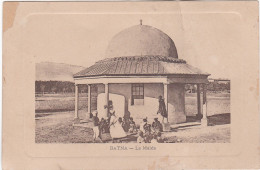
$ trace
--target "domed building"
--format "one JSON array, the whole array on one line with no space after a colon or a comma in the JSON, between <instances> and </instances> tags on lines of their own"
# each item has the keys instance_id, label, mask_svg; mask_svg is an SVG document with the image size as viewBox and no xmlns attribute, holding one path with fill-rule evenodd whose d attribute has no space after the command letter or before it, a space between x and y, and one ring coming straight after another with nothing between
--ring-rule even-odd
<instances>
[{"instance_id":1,"label":"domed building","mask_svg":"<svg viewBox=\"0 0 260 170\"><path fill-rule=\"evenodd\" d=\"M108 46L106 53L106 57L112 58L116 57L135 56L162 56L167 57L178 58L178 56L176 48L174 43L170 37L161 31L153 27L145 25L138 25L131 27L124 30L120 32L116 35L113 37Z\"/></svg>"},{"instance_id":2,"label":"domed building","mask_svg":"<svg viewBox=\"0 0 260 170\"><path fill-rule=\"evenodd\" d=\"M157 113L159 105L158 98L162 96L165 102L166 110L168 114L168 122L171 124L186 122L185 105L185 84L195 84L199 87L207 83L209 74L202 71L186 63L186 61L179 59L176 47L172 39L166 34L160 30L150 26L141 24L133 26L122 31L114 36L107 47L105 59L97 62L93 65L86 69L81 71L74 75L76 91L75 118L78 118L78 89L77 85L82 84L86 84L90 86L95 84L98 90L97 105L97 109L99 117L107 118L109 110L104 106L112 103L117 117L133 117L136 122L140 122L143 118L147 118L151 122L155 117L159 117ZM203 107L206 103L206 94L204 89L204 99L201 103L200 90L198 87L197 100L198 115L202 115ZM91 106L91 96L88 100L88 105ZM89 106L87 112L92 112ZM91 94L90 87L87 94Z\"/></svg>"}]
</instances>

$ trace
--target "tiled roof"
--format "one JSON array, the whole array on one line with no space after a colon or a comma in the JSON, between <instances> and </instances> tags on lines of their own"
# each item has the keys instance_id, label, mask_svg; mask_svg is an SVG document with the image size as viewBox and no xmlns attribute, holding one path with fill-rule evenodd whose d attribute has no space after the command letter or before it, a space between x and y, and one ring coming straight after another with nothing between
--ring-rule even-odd
<instances>
[{"instance_id":1,"label":"tiled roof","mask_svg":"<svg viewBox=\"0 0 260 170\"><path fill-rule=\"evenodd\" d=\"M187 64L185 60L168 57L156 56L141 56L139 57L126 57L108 58L97 62L93 65L75 74L73 78L82 77L102 76L125 75L123 76L132 75L176 75L180 74L191 75L210 75L207 73L203 72L197 68Z\"/></svg>"}]
</instances>

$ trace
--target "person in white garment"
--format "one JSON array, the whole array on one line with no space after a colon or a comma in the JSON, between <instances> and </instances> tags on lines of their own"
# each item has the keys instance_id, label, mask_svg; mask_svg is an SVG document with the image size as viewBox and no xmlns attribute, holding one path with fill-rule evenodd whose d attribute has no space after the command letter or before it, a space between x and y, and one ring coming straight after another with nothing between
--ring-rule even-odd
<instances>
[{"instance_id":1,"label":"person in white garment","mask_svg":"<svg viewBox=\"0 0 260 170\"><path fill-rule=\"evenodd\" d=\"M111 113L110 124L110 134L113 140L115 139L122 138L127 136L123 128L118 120L118 119L115 114L115 112L113 112Z\"/></svg>"},{"instance_id":2,"label":"person in white garment","mask_svg":"<svg viewBox=\"0 0 260 170\"><path fill-rule=\"evenodd\" d=\"M96 111L94 111L93 114L94 115L93 118L93 125L94 123L93 130L94 134L93 135L93 141L94 141L98 138L96 137L100 137L100 133L99 124L100 124L98 116L98 112Z\"/></svg>"},{"instance_id":3,"label":"person in white garment","mask_svg":"<svg viewBox=\"0 0 260 170\"><path fill-rule=\"evenodd\" d=\"M144 118L142 123L140 125L140 132L141 130L144 134L145 132L144 127L147 123L147 118Z\"/></svg>"}]
</instances>

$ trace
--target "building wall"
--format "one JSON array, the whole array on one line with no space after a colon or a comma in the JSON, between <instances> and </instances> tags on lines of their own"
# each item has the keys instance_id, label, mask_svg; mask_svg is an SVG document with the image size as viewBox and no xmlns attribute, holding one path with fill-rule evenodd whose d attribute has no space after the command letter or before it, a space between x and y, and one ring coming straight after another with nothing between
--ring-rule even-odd
<instances>
[{"instance_id":1,"label":"building wall","mask_svg":"<svg viewBox=\"0 0 260 170\"><path fill-rule=\"evenodd\" d=\"M121 95L125 97L125 116L130 116L134 118L137 123L141 123L142 119L147 117L149 121L151 121L152 122L155 117L158 117L157 113L158 109L158 96L161 95L163 96L163 84L144 84L144 104L142 105L131 105L131 84L110 84L109 87L109 92L112 94L116 94Z\"/></svg>"},{"instance_id":2,"label":"building wall","mask_svg":"<svg viewBox=\"0 0 260 170\"><path fill-rule=\"evenodd\" d=\"M124 114L129 117L130 114L128 110L128 104L131 100L131 84L109 84L109 93L114 94L120 95L124 96L125 102L124 100L125 104L123 105L125 105L125 109ZM113 103L115 102L117 101L113 101Z\"/></svg>"},{"instance_id":3,"label":"building wall","mask_svg":"<svg viewBox=\"0 0 260 170\"><path fill-rule=\"evenodd\" d=\"M122 95L114 94L110 93L109 95L109 99L113 101L113 108L115 112L118 117L124 117L125 113L125 97ZM100 93L98 96L97 103L97 107L98 115L99 119L104 118L106 119L107 117L107 109L103 108L105 107L103 106L107 104L105 98L106 98L105 93Z\"/></svg>"},{"instance_id":4,"label":"building wall","mask_svg":"<svg viewBox=\"0 0 260 170\"><path fill-rule=\"evenodd\" d=\"M129 100L128 104L129 112L130 112L132 117L139 123L142 122L142 119L147 117L149 122L153 122L153 119L156 117L160 117L157 114L159 104L158 102L158 98L160 95L163 96L163 84L156 83L158 84L144 84L144 105L131 105L131 101Z\"/></svg>"},{"instance_id":5,"label":"building wall","mask_svg":"<svg viewBox=\"0 0 260 170\"><path fill-rule=\"evenodd\" d=\"M97 92L98 94L106 92L105 91L105 85L103 84L97 84Z\"/></svg>"},{"instance_id":6,"label":"building wall","mask_svg":"<svg viewBox=\"0 0 260 170\"><path fill-rule=\"evenodd\" d=\"M148 118L148 121L152 123L155 116L161 120L160 115L157 115L158 107L159 107L158 98L161 94L162 97L164 93L164 85L161 83L154 83L148 84L144 84L144 105L131 105L131 84L109 84L109 93L124 96L125 101L125 116L129 116L133 117L136 123L141 123L143 118ZM168 98L169 106L168 104L169 113L168 111L170 123L178 123L186 121L185 111L184 86L180 84L172 84L168 86ZM104 85L98 85L98 94L104 93ZM119 101L113 97L113 103Z\"/></svg>"}]
</instances>

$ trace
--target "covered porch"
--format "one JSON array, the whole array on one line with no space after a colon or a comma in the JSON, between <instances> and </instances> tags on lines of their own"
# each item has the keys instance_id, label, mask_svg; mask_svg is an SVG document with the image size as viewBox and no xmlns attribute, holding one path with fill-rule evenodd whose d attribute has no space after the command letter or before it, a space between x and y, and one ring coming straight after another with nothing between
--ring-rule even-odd
<instances>
[{"instance_id":1,"label":"covered porch","mask_svg":"<svg viewBox=\"0 0 260 170\"><path fill-rule=\"evenodd\" d=\"M207 76L199 75L187 75L179 76L171 75L167 76L105 76L83 77L75 79L75 114L74 118L76 123L80 123L78 113L78 106L79 100L78 89L78 85L88 85L88 111L86 116L88 117L93 110L91 108L91 86L95 84L98 88L98 95L104 95L98 99L97 108L99 115L105 114L108 115L109 112L108 108L104 109L104 105L108 105L112 99L113 104L123 103L124 107L117 110L115 109L117 115L120 117L128 116L133 117L137 124L144 118L147 117L149 122L158 116L156 112L158 111L158 98L160 95L164 98L167 112L168 112L168 122L171 124L186 123L185 102L185 84L196 84L197 88L197 119L202 121L200 125L207 126L207 100L206 96L207 90L206 91ZM117 98L118 95L124 98ZM203 96L201 100L201 95Z\"/></svg>"}]
</instances>

